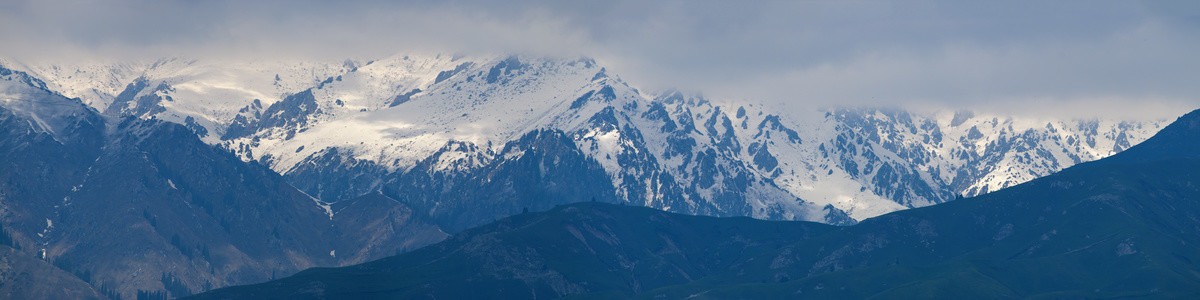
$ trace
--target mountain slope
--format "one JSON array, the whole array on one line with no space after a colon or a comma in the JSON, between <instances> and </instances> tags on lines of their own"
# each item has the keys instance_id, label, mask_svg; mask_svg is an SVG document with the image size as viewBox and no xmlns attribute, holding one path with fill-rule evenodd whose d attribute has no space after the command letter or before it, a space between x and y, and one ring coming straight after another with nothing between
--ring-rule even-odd
<instances>
[{"instance_id":1,"label":"mountain slope","mask_svg":"<svg viewBox=\"0 0 1200 300\"><path fill-rule=\"evenodd\" d=\"M104 299L103 295L89 284L69 273L61 270L46 262L6 245L0 245L0 298L11 299Z\"/></svg>"},{"instance_id":2,"label":"mountain slope","mask_svg":"<svg viewBox=\"0 0 1200 300\"><path fill-rule=\"evenodd\" d=\"M1148 141L1112 158L1081 164L1050 176L969 199L888 214L847 227L829 227L811 223L689 217L639 208L587 203L564 206L545 213L524 214L460 233L448 241L411 253L350 267L308 270L288 278L256 285L222 289L195 297L201 299L257 297L317 298L452 297L518 297L555 298L570 295L685 298L797 297L816 298L1014 298L1102 298L1125 297L1188 298L1200 295L1200 231L1200 154L1195 141L1200 139L1200 110L1185 115ZM651 276L662 281L637 280Z\"/></svg>"}]
</instances>

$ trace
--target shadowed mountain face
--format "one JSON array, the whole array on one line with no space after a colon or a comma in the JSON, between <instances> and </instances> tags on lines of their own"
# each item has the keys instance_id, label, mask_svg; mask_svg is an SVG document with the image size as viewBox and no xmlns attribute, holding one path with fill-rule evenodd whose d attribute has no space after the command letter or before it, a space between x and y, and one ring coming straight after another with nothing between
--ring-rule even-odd
<instances>
[{"instance_id":1,"label":"shadowed mountain face","mask_svg":"<svg viewBox=\"0 0 1200 300\"><path fill-rule=\"evenodd\" d=\"M587 203L563 206L544 213L524 214L460 233L450 240L410 253L349 267L308 270L287 278L256 285L227 288L196 296L200 299L268 298L555 298L567 296L698 298L1104 298L1125 297L1192 298L1200 296L1200 211L1200 113L1189 113L1149 140L1112 158L1076 166L1050 176L970 199L889 214L840 228L802 222L781 222L684 216L641 208Z\"/></svg>"},{"instance_id":2,"label":"shadowed mountain face","mask_svg":"<svg viewBox=\"0 0 1200 300\"><path fill-rule=\"evenodd\" d=\"M311 269L286 279L243 288L221 290L199 298L299 298L418 297L429 295L438 298L552 298L568 295L600 292L626 296L666 286L686 283L747 264L748 255L767 253L780 247L833 231L834 226L804 222L768 222L745 218L720 218L678 215L647 208L597 203L580 203L556 208L547 212L522 214L483 226L467 230L444 242L406 254L351 267L332 269Z\"/></svg>"},{"instance_id":3,"label":"shadowed mountain face","mask_svg":"<svg viewBox=\"0 0 1200 300\"><path fill-rule=\"evenodd\" d=\"M467 172L456 173L439 170L442 165L453 162L461 162L455 154L461 154L465 145L449 144L438 153L417 164L414 168L393 178L384 184L383 192L419 210L427 211L437 224L451 233L526 211L543 211L561 204L589 201L615 202L614 189L600 164L577 149L568 136L558 131L540 130L528 133L518 140L509 143L495 156L505 158L492 160Z\"/></svg>"}]
</instances>

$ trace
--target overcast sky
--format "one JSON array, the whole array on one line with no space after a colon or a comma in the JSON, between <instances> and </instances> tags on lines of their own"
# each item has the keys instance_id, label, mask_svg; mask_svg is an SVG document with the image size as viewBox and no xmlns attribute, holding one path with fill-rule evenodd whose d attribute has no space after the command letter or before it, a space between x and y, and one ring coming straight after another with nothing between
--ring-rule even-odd
<instances>
[{"instance_id":1,"label":"overcast sky","mask_svg":"<svg viewBox=\"0 0 1200 300\"><path fill-rule=\"evenodd\" d=\"M130 57L183 56L235 58L287 56L323 58L372 58L398 53L478 53L521 52L550 55L594 57L634 84L648 88L676 87L701 91L713 97L769 102L783 107L843 104L866 104L984 109L1028 113L1092 115L1117 114L1176 116L1200 104L1200 1L735 1L408 1L181 1L1 0L0 5L0 55L26 60L68 61L98 57Z\"/></svg>"}]
</instances>

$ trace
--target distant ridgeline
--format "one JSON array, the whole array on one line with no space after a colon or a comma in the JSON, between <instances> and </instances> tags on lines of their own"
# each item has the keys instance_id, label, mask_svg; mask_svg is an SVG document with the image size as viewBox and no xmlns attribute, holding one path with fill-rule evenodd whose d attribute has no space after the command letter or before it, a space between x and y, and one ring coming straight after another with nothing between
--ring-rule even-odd
<instances>
[{"instance_id":1,"label":"distant ridgeline","mask_svg":"<svg viewBox=\"0 0 1200 300\"><path fill-rule=\"evenodd\" d=\"M680 215L646 208L596 203L563 205L546 212L521 214L462 232L442 242L412 252L350 267L310 269L286 278L259 284L219 289L193 297L199 299L517 298L696 298L831 298L903 298L970 299L993 298L1200 298L1200 162L1200 110L1185 115L1147 141L1112 157L1075 166L1056 174L969 199L887 214L845 228L806 222L784 222Z\"/></svg>"}]
</instances>

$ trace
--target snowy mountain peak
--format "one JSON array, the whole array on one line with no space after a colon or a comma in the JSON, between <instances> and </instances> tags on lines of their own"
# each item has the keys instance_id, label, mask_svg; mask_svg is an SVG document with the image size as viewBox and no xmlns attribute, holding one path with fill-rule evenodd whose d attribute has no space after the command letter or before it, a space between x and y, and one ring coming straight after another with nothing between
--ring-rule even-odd
<instances>
[{"instance_id":1,"label":"snowy mountain peak","mask_svg":"<svg viewBox=\"0 0 1200 300\"><path fill-rule=\"evenodd\" d=\"M13 70L0 65L0 109L5 110L31 124L30 128L38 128L56 139L72 135L74 130L84 127L94 129L103 128L102 122L92 114L92 109L76 99L68 98L50 89L47 83L23 71Z\"/></svg>"},{"instance_id":2,"label":"snowy mountain peak","mask_svg":"<svg viewBox=\"0 0 1200 300\"><path fill-rule=\"evenodd\" d=\"M924 112L879 108L830 108L810 112L776 111L752 103L729 104L678 91L643 92L593 60L498 55L479 57L442 55L424 56L397 55L376 60L306 61L241 63L176 59L153 62L84 66L71 70L56 66L26 67L47 80L48 89L62 89L110 115L161 119L186 125L208 142L229 148L246 160L257 160L294 180L308 182L296 186L329 202L379 189L388 180L419 165L430 167L421 171L453 177L508 160L518 160L524 151L503 149L532 131L553 130L569 136L577 150L601 165L621 201L688 213L822 221L862 219L897 210L933 204L992 191L1043 176L1072 165L1111 155L1146 139L1167 122L1163 120L1055 120L1009 117L961 110ZM330 182L346 183L334 192Z\"/></svg>"}]
</instances>

